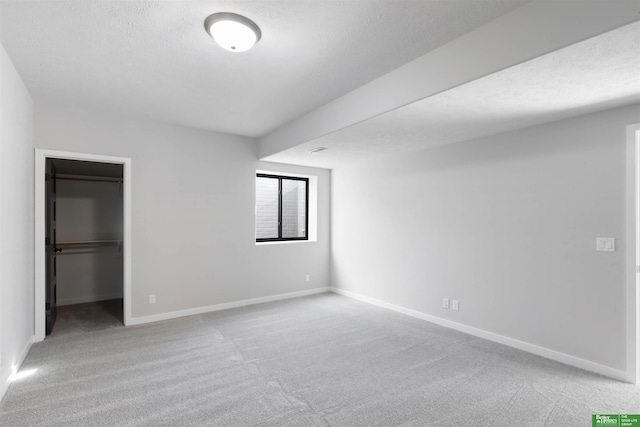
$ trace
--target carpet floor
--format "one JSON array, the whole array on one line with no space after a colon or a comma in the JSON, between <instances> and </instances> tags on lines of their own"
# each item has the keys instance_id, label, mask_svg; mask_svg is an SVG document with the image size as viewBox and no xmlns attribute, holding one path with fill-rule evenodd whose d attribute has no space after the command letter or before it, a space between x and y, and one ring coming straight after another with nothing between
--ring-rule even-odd
<instances>
[{"instance_id":1,"label":"carpet floor","mask_svg":"<svg viewBox=\"0 0 640 427\"><path fill-rule=\"evenodd\" d=\"M78 334L83 334L87 332L94 332L105 329L124 326L123 321L123 299L114 299L87 303L62 306L57 307L57 318L51 336L57 338L62 336Z\"/></svg>"},{"instance_id":2,"label":"carpet floor","mask_svg":"<svg viewBox=\"0 0 640 427\"><path fill-rule=\"evenodd\" d=\"M20 371L35 370L33 374L13 383L0 405L0 426L349 426L590 426L592 414L640 413L640 388L442 327L333 294L324 294L128 327L108 327L80 332L55 334L33 346Z\"/></svg>"}]
</instances>

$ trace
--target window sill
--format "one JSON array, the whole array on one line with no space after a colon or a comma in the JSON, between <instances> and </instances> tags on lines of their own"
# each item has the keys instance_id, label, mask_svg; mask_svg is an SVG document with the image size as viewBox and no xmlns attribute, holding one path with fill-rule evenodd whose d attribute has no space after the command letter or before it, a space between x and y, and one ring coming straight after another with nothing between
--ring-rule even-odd
<instances>
[{"instance_id":1,"label":"window sill","mask_svg":"<svg viewBox=\"0 0 640 427\"><path fill-rule=\"evenodd\" d=\"M294 244L314 243L317 241L315 240L309 239L307 240L301 240L279 241L258 242L254 242L256 246L271 245Z\"/></svg>"}]
</instances>

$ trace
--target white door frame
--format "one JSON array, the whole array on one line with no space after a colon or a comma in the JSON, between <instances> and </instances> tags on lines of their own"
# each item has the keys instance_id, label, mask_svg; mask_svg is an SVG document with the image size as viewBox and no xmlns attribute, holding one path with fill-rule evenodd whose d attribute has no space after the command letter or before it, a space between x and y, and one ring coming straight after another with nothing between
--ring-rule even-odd
<instances>
[{"instance_id":1,"label":"white door frame","mask_svg":"<svg viewBox=\"0 0 640 427\"><path fill-rule=\"evenodd\" d=\"M626 306L627 318L627 352L626 356L627 368L627 378L630 383L640 384L640 285L638 270L640 263L640 123L627 126L627 184L626 188L627 214L626 226L627 256L627 302Z\"/></svg>"},{"instance_id":2,"label":"white door frame","mask_svg":"<svg viewBox=\"0 0 640 427\"><path fill-rule=\"evenodd\" d=\"M34 341L44 341L46 320L45 313L46 278L45 226L46 218L45 211L45 169L46 159L61 159L87 161L105 163L119 164L123 165L123 286L124 324L130 324L131 318L131 159L118 157L39 149L35 149L35 200L34 213L35 217L34 240L35 271L34 308L35 315L34 324Z\"/></svg>"}]
</instances>

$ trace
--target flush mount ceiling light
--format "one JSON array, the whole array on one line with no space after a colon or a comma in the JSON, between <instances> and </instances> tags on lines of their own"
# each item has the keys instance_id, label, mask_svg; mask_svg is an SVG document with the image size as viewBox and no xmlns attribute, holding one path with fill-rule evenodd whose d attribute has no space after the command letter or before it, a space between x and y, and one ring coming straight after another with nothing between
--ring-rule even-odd
<instances>
[{"instance_id":1,"label":"flush mount ceiling light","mask_svg":"<svg viewBox=\"0 0 640 427\"><path fill-rule=\"evenodd\" d=\"M261 32L258 26L254 22L247 18L237 14L225 12L213 14L206 18L205 23L205 29L220 46L229 51L234 52L243 52L248 50L261 39Z\"/></svg>"}]
</instances>

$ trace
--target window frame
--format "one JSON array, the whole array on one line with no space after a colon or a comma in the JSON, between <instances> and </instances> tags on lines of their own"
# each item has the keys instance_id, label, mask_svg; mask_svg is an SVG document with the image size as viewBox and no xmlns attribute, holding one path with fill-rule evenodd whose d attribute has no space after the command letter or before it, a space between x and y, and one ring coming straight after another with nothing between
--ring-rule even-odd
<instances>
[{"instance_id":1,"label":"window frame","mask_svg":"<svg viewBox=\"0 0 640 427\"><path fill-rule=\"evenodd\" d=\"M272 238L255 238L256 243L269 242L307 241L309 240L309 199L310 187L309 178L303 177L284 175L279 175L268 173L256 172L256 178L263 178L278 179L278 237ZM302 237L282 237L282 180L302 181L305 182L305 235ZM257 218L257 210L256 212L256 220Z\"/></svg>"}]
</instances>

